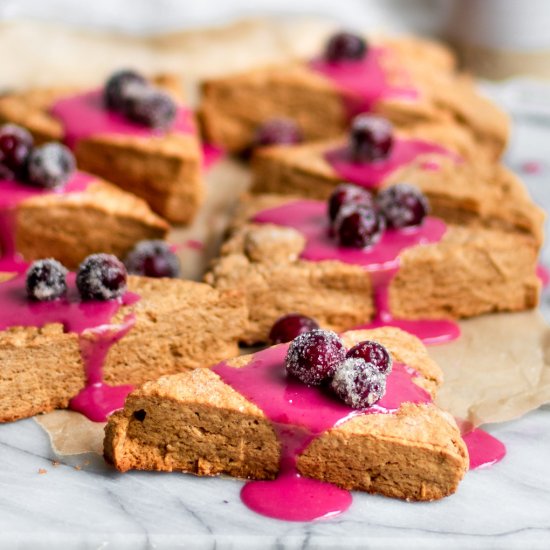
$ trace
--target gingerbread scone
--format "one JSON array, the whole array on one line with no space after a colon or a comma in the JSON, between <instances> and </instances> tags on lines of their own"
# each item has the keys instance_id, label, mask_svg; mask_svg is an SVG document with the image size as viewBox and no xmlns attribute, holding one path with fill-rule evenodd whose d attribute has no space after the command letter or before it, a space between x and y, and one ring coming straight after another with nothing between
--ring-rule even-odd
<instances>
[{"instance_id":1,"label":"gingerbread scone","mask_svg":"<svg viewBox=\"0 0 550 550\"><path fill-rule=\"evenodd\" d=\"M463 227L445 223L439 218L425 216L426 210L419 207L424 199L413 187L393 186L399 193L391 198L414 208L392 210L398 216L415 215L407 226L397 227L383 220L377 210L360 203L354 189L348 197L338 197L340 212L330 221L326 202L267 195L250 197L244 209L246 216L238 215L232 234L205 279L219 289L241 289L247 296L250 318L244 342L266 341L273 323L282 315L298 312L317 320L321 326L340 331L370 323L393 324L419 334L429 342L456 336L454 325L441 319L457 319L498 311L516 311L536 307L541 285L535 273L539 246L529 235L490 229ZM392 215L391 204L387 215Z\"/></svg>"},{"instance_id":2,"label":"gingerbread scone","mask_svg":"<svg viewBox=\"0 0 550 550\"><path fill-rule=\"evenodd\" d=\"M345 34L333 36L328 42L324 53L315 59L256 69L240 74L212 79L203 83L203 96L199 114L206 139L233 152L245 150L253 144L259 127L273 118L285 117L294 121L307 141L337 137L345 131L352 117L363 112L375 112L387 117L399 127L408 128L420 123L433 122L455 125L470 135L478 147L477 154L495 158L500 156L508 140L509 118L490 101L479 95L470 79L454 72L451 62L442 61L446 56L430 55L438 47L416 39L390 40L366 44L359 36Z\"/></svg>"},{"instance_id":3,"label":"gingerbread scone","mask_svg":"<svg viewBox=\"0 0 550 550\"><path fill-rule=\"evenodd\" d=\"M252 193L282 194L317 199L327 199L341 181L349 182L375 192L402 182L417 186L429 199L433 215L455 224L493 228L529 234L540 244L543 238L544 211L533 203L521 181L509 170L498 163L467 159L453 141L453 128L442 125L421 125L413 131L394 131L386 120L378 117L362 115L354 119L349 135L333 140L290 146L274 146L258 149L252 159L253 176Z\"/></svg>"},{"instance_id":4,"label":"gingerbread scone","mask_svg":"<svg viewBox=\"0 0 550 550\"><path fill-rule=\"evenodd\" d=\"M101 251L124 257L138 241L163 239L170 227L164 220L152 212L145 201L89 174L76 171L74 157L68 149L56 141L35 148L31 134L17 125L3 125L0 129L0 271L21 271L27 268L27 262L44 257L54 257L70 268L74 268L90 253Z\"/></svg>"},{"instance_id":5,"label":"gingerbread scone","mask_svg":"<svg viewBox=\"0 0 550 550\"><path fill-rule=\"evenodd\" d=\"M124 266L113 255L98 254L87 257L76 276L54 260L41 260L32 265L27 275L3 276L0 285L0 389L2 396L0 404L0 422L11 421L67 406L84 413L93 420L100 421L123 404L125 395L133 388L127 384L139 384L163 375L201 367L237 353L239 338L247 319L246 308L242 295L235 291L219 291L201 283L175 279L157 279L129 276L127 286Z\"/></svg>"},{"instance_id":6,"label":"gingerbread scone","mask_svg":"<svg viewBox=\"0 0 550 550\"><path fill-rule=\"evenodd\" d=\"M184 224L192 221L203 199L202 166L202 152L192 113L183 105L181 88L177 77L161 76L148 82L142 76L130 71L121 71L110 78L103 89L88 91L69 89L32 90L27 92L8 94L0 97L0 121L18 124L28 128L39 143L54 140L65 141L74 151L80 168L106 179L146 200L153 210L170 221Z\"/></svg>"},{"instance_id":7,"label":"gingerbread scone","mask_svg":"<svg viewBox=\"0 0 550 550\"><path fill-rule=\"evenodd\" d=\"M241 494L244 501L255 510L286 519L313 519L318 512L312 499L302 503L306 516L294 517L277 516L277 504L288 510L293 508L295 495L315 492L321 502L329 487L307 483L307 478L331 483L349 490L360 490L408 500L434 500L453 494L468 467L468 453L453 418L432 403L442 379L441 370L429 357L423 345L413 336L394 328L381 328L376 330L349 331L338 337L325 331L314 331L299 337L290 344L282 344L257 353L229 360L214 367L162 378L146 384L129 395L123 410L113 414L106 428L105 456L119 471L138 470L181 471L202 475L224 474L251 480L276 480L271 484L249 484ZM312 386L308 368L321 368L325 368L315 384L332 379L333 396L329 389ZM366 364L360 357L361 348L379 347L378 362ZM356 368L371 373L355 387L346 373ZM276 490L290 483L297 488L304 485L304 491L286 491L286 503ZM308 348L317 347L315 365L308 365Z\"/></svg>"}]
</instances>

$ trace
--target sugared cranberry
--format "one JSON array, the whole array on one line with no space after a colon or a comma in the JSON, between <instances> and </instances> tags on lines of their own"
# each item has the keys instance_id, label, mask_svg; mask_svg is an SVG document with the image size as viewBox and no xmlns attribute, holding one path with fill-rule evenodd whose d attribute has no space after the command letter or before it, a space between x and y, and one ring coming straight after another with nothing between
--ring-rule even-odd
<instances>
[{"instance_id":1,"label":"sugared cranberry","mask_svg":"<svg viewBox=\"0 0 550 550\"><path fill-rule=\"evenodd\" d=\"M335 373L331 383L331 387L338 397L351 407L357 409L365 408L371 406L382 398L386 390L386 376L378 371L378 369L373 365L360 358L348 358L340 364Z\"/></svg>"},{"instance_id":2,"label":"sugared cranberry","mask_svg":"<svg viewBox=\"0 0 550 550\"><path fill-rule=\"evenodd\" d=\"M292 145L297 144L303 141L303 135L298 125L292 119L284 118L275 118L265 122L257 129L254 141L254 145L257 147L276 145Z\"/></svg>"},{"instance_id":3,"label":"sugared cranberry","mask_svg":"<svg viewBox=\"0 0 550 550\"><path fill-rule=\"evenodd\" d=\"M351 184L343 183L336 187L330 196L328 203L328 212L331 222L334 222L342 206L349 204L360 204L371 207L375 205L373 197L369 191L358 186Z\"/></svg>"},{"instance_id":4,"label":"sugared cranberry","mask_svg":"<svg viewBox=\"0 0 550 550\"><path fill-rule=\"evenodd\" d=\"M372 115L362 114L355 117L352 123L350 138L350 151L352 160L357 163L366 162L371 162L386 158L390 153L393 143L393 128L390 122L384 118Z\"/></svg>"},{"instance_id":5,"label":"sugared cranberry","mask_svg":"<svg viewBox=\"0 0 550 550\"><path fill-rule=\"evenodd\" d=\"M301 334L317 329L320 329L318 323L312 318L297 313L293 313L280 317L273 325L269 335L269 339L272 344L276 344L288 342L294 339Z\"/></svg>"},{"instance_id":6,"label":"sugared cranberry","mask_svg":"<svg viewBox=\"0 0 550 550\"><path fill-rule=\"evenodd\" d=\"M168 94L150 87L144 87L142 88L137 88L135 94L131 99L127 99L124 109L124 114L131 120L136 122L153 128L162 129L169 127L173 122L176 116L177 108L175 101Z\"/></svg>"},{"instance_id":7,"label":"sugared cranberry","mask_svg":"<svg viewBox=\"0 0 550 550\"><path fill-rule=\"evenodd\" d=\"M77 287L83 300L99 300L103 301L116 298L122 296L126 290L127 274L125 266L119 259L112 255L100 253L88 256L80 265L77 275L76 282Z\"/></svg>"},{"instance_id":8,"label":"sugared cranberry","mask_svg":"<svg viewBox=\"0 0 550 550\"><path fill-rule=\"evenodd\" d=\"M375 208L359 204L352 204L342 206L337 216L333 228L341 246L356 248L366 248L375 244L379 241L385 229L385 223L384 219Z\"/></svg>"},{"instance_id":9,"label":"sugared cranberry","mask_svg":"<svg viewBox=\"0 0 550 550\"><path fill-rule=\"evenodd\" d=\"M40 301L49 301L60 297L66 293L67 287L66 281L67 269L59 262L52 258L34 261L26 273L26 288L28 297L33 300Z\"/></svg>"},{"instance_id":10,"label":"sugared cranberry","mask_svg":"<svg viewBox=\"0 0 550 550\"><path fill-rule=\"evenodd\" d=\"M160 240L140 241L128 255L124 262L129 273L149 277L164 277L175 278L180 275L180 263L177 257L166 242Z\"/></svg>"},{"instance_id":11,"label":"sugared cranberry","mask_svg":"<svg viewBox=\"0 0 550 550\"><path fill-rule=\"evenodd\" d=\"M389 353L385 347L377 342L366 340L355 345L347 352L346 357L349 358L359 358L375 366L378 371L386 375L390 373L392 368L392 359Z\"/></svg>"},{"instance_id":12,"label":"sugared cranberry","mask_svg":"<svg viewBox=\"0 0 550 550\"><path fill-rule=\"evenodd\" d=\"M25 129L19 126L12 124L5 124L0 129L0 178L7 179L21 179L24 175L28 159L33 146L33 139L31 134Z\"/></svg>"},{"instance_id":13,"label":"sugared cranberry","mask_svg":"<svg viewBox=\"0 0 550 550\"><path fill-rule=\"evenodd\" d=\"M429 211L429 205L427 200L420 190L408 184L397 184L380 192L377 198L377 202L381 211L384 216L389 227L400 228L420 225Z\"/></svg>"},{"instance_id":14,"label":"sugared cranberry","mask_svg":"<svg viewBox=\"0 0 550 550\"><path fill-rule=\"evenodd\" d=\"M70 178L76 167L75 158L71 151L65 146L59 143L52 142L33 149L29 155L28 164L28 179L30 183L38 187L49 189L53 189L65 185Z\"/></svg>"},{"instance_id":15,"label":"sugared cranberry","mask_svg":"<svg viewBox=\"0 0 550 550\"><path fill-rule=\"evenodd\" d=\"M287 373L310 385L318 385L332 377L337 367L345 358L346 349L337 334L331 331L317 329L301 334L290 343L285 362Z\"/></svg>"},{"instance_id":16,"label":"sugared cranberry","mask_svg":"<svg viewBox=\"0 0 550 550\"><path fill-rule=\"evenodd\" d=\"M132 70L121 70L112 74L107 81L104 88L104 99L106 106L110 109L118 111L124 110L128 96L129 91L137 86L143 87L147 86L147 81L142 75Z\"/></svg>"},{"instance_id":17,"label":"sugared cranberry","mask_svg":"<svg viewBox=\"0 0 550 550\"><path fill-rule=\"evenodd\" d=\"M335 34L328 40L325 50L325 59L330 62L351 61L356 61L364 58L367 51L367 45L365 39L354 33L342 31Z\"/></svg>"}]
</instances>

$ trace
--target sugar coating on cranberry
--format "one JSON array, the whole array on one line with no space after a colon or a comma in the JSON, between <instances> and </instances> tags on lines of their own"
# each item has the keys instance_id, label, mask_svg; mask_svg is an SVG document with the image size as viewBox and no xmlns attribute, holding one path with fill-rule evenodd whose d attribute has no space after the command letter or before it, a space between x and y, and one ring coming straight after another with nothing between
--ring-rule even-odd
<instances>
[{"instance_id":1,"label":"sugar coating on cranberry","mask_svg":"<svg viewBox=\"0 0 550 550\"><path fill-rule=\"evenodd\" d=\"M317 329L319 329L319 325L314 319L298 313L293 313L281 317L273 324L269 336L269 340L272 344L276 344L288 342L294 339L301 334Z\"/></svg>"},{"instance_id":2,"label":"sugar coating on cranberry","mask_svg":"<svg viewBox=\"0 0 550 550\"><path fill-rule=\"evenodd\" d=\"M296 122L288 118L274 118L265 122L257 129L254 141L255 147L261 147L275 145L293 145L303 142L303 137L302 133Z\"/></svg>"},{"instance_id":3,"label":"sugar coating on cranberry","mask_svg":"<svg viewBox=\"0 0 550 550\"><path fill-rule=\"evenodd\" d=\"M67 270L61 263L51 258L34 261L26 272L26 289L28 297L33 300L40 301L48 301L56 299L62 296L66 293L67 287L66 278L67 274Z\"/></svg>"},{"instance_id":4,"label":"sugar coating on cranberry","mask_svg":"<svg viewBox=\"0 0 550 550\"><path fill-rule=\"evenodd\" d=\"M386 391L386 376L380 372L374 365L360 358L346 358L339 366L336 370L331 383L331 387L335 394L349 406L355 409L359 409L370 407L382 398Z\"/></svg>"},{"instance_id":5,"label":"sugar coating on cranberry","mask_svg":"<svg viewBox=\"0 0 550 550\"><path fill-rule=\"evenodd\" d=\"M376 208L360 204L355 204L351 203L343 206L340 210L334 222L333 228L341 246L355 248L366 248L374 245L379 241L385 229L385 221Z\"/></svg>"},{"instance_id":6,"label":"sugar coating on cranberry","mask_svg":"<svg viewBox=\"0 0 550 550\"><path fill-rule=\"evenodd\" d=\"M166 93L151 87L135 87L136 93L132 98L127 100L124 109L124 114L131 120L150 127L160 129L164 129L170 126L176 117L177 107L173 99Z\"/></svg>"},{"instance_id":7,"label":"sugar coating on cranberry","mask_svg":"<svg viewBox=\"0 0 550 550\"><path fill-rule=\"evenodd\" d=\"M127 272L125 266L119 259L112 255L100 253L89 256L80 264L76 279L76 284L82 300L98 300L103 301L117 298L122 296L126 290L127 276Z\"/></svg>"},{"instance_id":8,"label":"sugar coating on cranberry","mask_svg":"<svg viewBox=\"0 0 550 550\"><path fill-rule=\"evenodd\" d=\"M33 139L31 134L25 129L14 124L6 124L0 127L0 178L5 179L21 179L25 174L28 158L33 146Z\"/></svg>"},{"instance_id":9,"label":"sugar coating on cranberry","mask_svg":"<svg viewBox=\"0 0 550 550\"><path fill-rule=\"evenodd\" d=\"M145 78L135 71L126 69L115 72L111 75L107 81L104 88L104 99L106 106L110 109L118 111L122 111L125 106L132 88L136 89L136 85L142 87L148 86Z\"/></svg>"},{"instance_id":10,"label":"sugar coating on cranberry","mask_svg":"<svg viewBox=\"0 0 550 550\"><path fill-rule=\"evenodd\" d=\"M29 182L35 186L47 189L52 189L60 187L64 185L68 182L76 167L75 158L71 151L65 146L59 143L52 142L35 148L31 152L28 159L28 167L27 169Z\"/></svg>"},{"instance_id":11,"label":"sugar coating on cranberry","mask_svg":"<svg viewBox=\"0 0 550 550\"><path fill-rule=\"evenodd\" d=\"M394 228L400 228L412 226L417 226L421 224L429 211L429 204L426 198L420 190L408 184L397 184L380 192L377 198L377 202L381 211L385 218L388 226Z\"/></svg>"},{"instance_id":12,"label":"sugar coating on cranberry","mask_svg":"<svg viewBox=\"0 0 550 550\"><path fill-rule=\"evenodd\" d=\"M393 144L393 128L391 124L387 119L373 115L362 114L355 117L352 123L349 146L352 160L357 163L377 161L388 157L391 151Z\"/></svg>"},{"instance_id":13,"label":"sugar coating on cranberry","mask_svg":"<svg viewBox=\"0 0 550 550\"><path fill-rule=\"evenodd\" d=\"M342 31L331 36L327 42L325 49L325 59L330 62L351 61L355 61L363 59L367 51L367 44L364 38L357 34L346 31Z\"/></svg>"},{"instance_id":14,"label":"sugar coating on cranberry","mask_svg":"<svg viewBox=\"0 0 550 550\"><path fill-rule=\"evenodd\" d=\"M331 331L317 329L299 335L290 343L285 361L285 366L287 373L297 378L304 383L310 385L318 385L332 377L337 367L345 358L346 349L337 334Z\"/></svg>"},{"instance_id":15,"label":"sugar coating on cranberry","mask_svg":"<svg viewBox=\"0 0 550 550\"><path fill-rule=\"evenodd\" d=\"M342 183L335 188L329 198L328 205L328 212L329 218L333 223L343 205L352 204L360 204L372 207L375 203L373 196L370 192L356 185L346 183Z\"/></svg>"},{"instance_id":16,"label":"sugar coating on cranberry","mask_svg":"<svg viewBox=\"0 0 550 550\"><path fill-rule=\"evenodd\" d=\"M388 375L391 371L393 362L391 356L386 348L378 342L367 340L358 343L349 350L346 355L347 358L359 358L365 360L366 362L375 366L379 372Z\"/></svg>"},{"instance_id":17,"label":"sugar coating on cranberry","mask_svg":"<svg viewBox=\"0 0 550 550\"><path fill-rule=\"evenodd\" d=\"M175 278L179 276L181 272L180 263L178 257L174 254L167 242L160 240L140 241L127 256L124 262L129 273L143 276L160 278L162 277Z\"/></svg>"}]
</instances>

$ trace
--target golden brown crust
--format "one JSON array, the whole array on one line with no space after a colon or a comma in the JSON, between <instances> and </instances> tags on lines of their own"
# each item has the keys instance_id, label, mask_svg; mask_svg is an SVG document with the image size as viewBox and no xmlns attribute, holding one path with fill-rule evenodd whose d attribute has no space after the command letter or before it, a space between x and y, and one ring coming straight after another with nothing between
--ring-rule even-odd
<instances>
[{"instance_id":1,"label":"golden brown crust","mask_svg":"<svg viewBox=\"0 0 550 550\"><path fill-rule=\"evenodd\" d=\"M204 475L228 474L236 477L259 479L273 479L279 470L280 444L271 423L260 409L226 384L212 371L203 369L164 378L144 385L129 396L124 409L111 417L107 426L104 446L106 458L121 471L136 469L171 471L179 470ZM453 493L468 467L467 453L454 420L431 404L418 405L404 404L396 413L384 415L362 415L345 422L317 437L299 456L298 468L302 475L332 482L349 489L358 489L411 500L433 500ZM396 360L407 361L419 374L415 381L425 387L430 387L433 395L441 379L441 371L429 358L425 349L416 338L396 329L385 328L372 331L354 331L343 335L348 346L364 339L374 339L386 345ZM248 360L228 361L237 368Z\"/></svg>"},{"instance_id":2,"label":"golden brown crust","mask_svg":"<svg viewBox=\"0 0 550 550\"><path fill-rule=\"evenodd\" d=\"M450 223L479 227L495 228L509 231L530 234L538 244L542 244L544 213L529 197L522 182L509 170L497 163L480 160L457 163L440 156L425 155L397 170L381 183L381 188L403 182L418 186L429 199L432 213ZM313 143L292 147L271 147L258 151L254 157L252 165L254 174L252 192L262 194L268 193L283 194L326 200L342 179L324 157L325 152L345 144L345 137L337 140ZM446 146L458 152L461 146L455 141L453 126L426 125L417 128L415 132L400 132L400 134L424 139ZM424 169L423 163L431 158L438 164L438 169Z\"/></svg>"},{"instance_id":3,"label":"golden brown crust","mask_svg":"<svg viewBox=\"0 0 550 550\"><path fill-rule=\"evenodd\" d=\"M340 135L348 123L347 116L341 93L332 82L308 68L305 63L295 62L287 64L260 68L243 73L209 80L202 85L202 101L199 114L204 133L208 141L221 145L230 151L240 151L250 146L256 129L261 123L275 116L285 116L295 119L301 127L306 140L326 139ZM479 146L476 154L496 158L502 153L509 135L509 118L493 104L479 95L468 78L456 75L452 58L443 48L410 37L410 39L382 40L389 53L385 67L390 79L400 79L404 66L420 96L414 100L386 99L377 102L376 111L392 120L397 125L405 128L428 122L435 122L457 126L466 131Z\"/></svg>"},{"instance_id":4,"label":"golden brown crust","mask_svg":"<svg viewBox=\"0 0 550 550\"><path fill-rule=\"evenodd\" d=\"M246 322L246 310L243 298L237 291L218 291L204 284L174 279L153 279L129 277L129 289L142 297L135 305L123 307L112 321L120 324L128 313L135 312L136 320L131 331L111 347L104 366L104 381L110 384L139 384L162 375L206 366L238 352L238 340ZM63 332L61 325L53 324L40 328L15 328L0 332L0 392L3 397L0 404L0 423L67 406L69 399L78 393L85 383L84 371L76 334Z\"/></svg>"},{"instance_id":5,"label":"golden brown crust","mask_svg":"<svg viewBox=\"0 0 550 550\"><path fill-rule=\"evenodd\" d=\"M286 203L290 198L273 195L258 195L244 201L236 217L231 236L223 246L221 257L214 262L206 280L220 289L238 289L246 294L249 311L249 325L243 338L245 342L266 341L271 326L278 317L286 313L297 312L313 317L324 327L340 331L368 322L375 314L370 277L362 268L335 261L309 262L298 258L303 246L303 237L296 231L275 226L249 223L250 218L256 211ZM518 311L535 307L539 300L540 282L536 274L538 246L530 236L496 230L449 225L445 236L439 243L410 248L402 253L400 270L390 284L389 295L391 312L397 317L408 319L429 318L464 318L495 311ZM273 238L282 231L285 238Z\"/></svg>"},{"instance_id":6,"label":"golden brown crust","mask_svg":"<svg viewBox=\"0 0 550 550\"><path fill-rule=\"evenodd\" d=\"M172 222L183 223L191 222L203 201L204 191L202 181L202 152L197 136L189 134L168 133L164 136L147 138L131 136L97 136L84 139L77 144L75 152L79 168L96 174L145 199L156 212ZM57 99L80 91L75 89L58 89L37 90L0 96L0 121L16 123L28 128L38 142L63 139L63 129L59 121L48 112ZM170 75L160 75L153 80L181 102L182 96L181 86L178 78Z\"/></svg>"},{"instance_id":7,"label":"golden brown crust","mask_svg":"<svg viewBox=\"0 0 550 550\"><path fill-rule=\"evenodd\" d=\"M17 250L28 261L53 256L70 269L76 268L87 255L98 252L110 253L122 258L128 253L137 242L146 239L161 239L166 236L169 226L164 220L152 212L145 201L102 180L93 180L83 192L76 193L39 195L22 201L16 209L15 225Z\"/></svg>"}]
</instances>

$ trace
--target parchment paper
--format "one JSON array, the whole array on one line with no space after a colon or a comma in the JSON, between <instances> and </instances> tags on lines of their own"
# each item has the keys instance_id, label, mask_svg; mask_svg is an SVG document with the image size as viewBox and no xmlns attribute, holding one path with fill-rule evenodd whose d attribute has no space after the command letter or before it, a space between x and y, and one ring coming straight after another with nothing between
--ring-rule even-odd
<instances>
[{"instance_id":1,"label":"parchment paper","mask_svg":"<svg viewBox=\"0 0 550 550\"><path fill-rule=\"evenodd\" d=\"M45 85L77 84L94 85L112 70L124 66L133 66L149 73L167 70L181 74L192 95L199 77L314 53L334 25L324 20L296 19L291 21L251 20L220 28L145 38L126 37L79 31L36 23L11 23L0 25L0 51L18 51L16 62L10 63L6 58L0 68L0 88L6 89ZM468 420L476 425L513 419L550 400L550 330L538 312L491 315L461 322L462 338L454 343L430 348L430 353L444 370L445 382L437 402L458 418ZM249 176L245 167L234 160L224 159L207 173L207 202L192 228L174 230L169 238L178 245L185 277L199 279L216 250L238 195L248 186ZM103 425L90 422L77 412L57 411L35 419L49 433L54 450L59 454L100 453L102 448Z\"/></svg>"}]
</instances>

